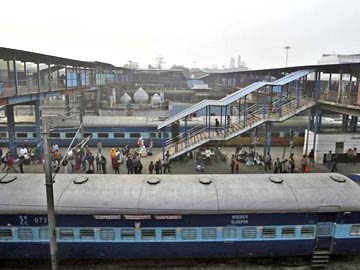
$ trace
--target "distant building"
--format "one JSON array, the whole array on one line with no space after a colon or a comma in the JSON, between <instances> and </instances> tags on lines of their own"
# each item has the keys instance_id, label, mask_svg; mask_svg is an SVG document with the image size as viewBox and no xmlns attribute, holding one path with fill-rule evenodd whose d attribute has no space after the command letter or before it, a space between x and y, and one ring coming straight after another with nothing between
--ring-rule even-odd
<instances>
[{"instance_id":1,"label":"distant building","mask_svg":"<svg viewBox=\"0 0 360 270\"><path fill-rule=\"evenodd\" d=\"M317 61L319 65L332 64L353 63L355 63L360 62L360 54L323 54L321 58Z\"/></svg>"}]
</instances>

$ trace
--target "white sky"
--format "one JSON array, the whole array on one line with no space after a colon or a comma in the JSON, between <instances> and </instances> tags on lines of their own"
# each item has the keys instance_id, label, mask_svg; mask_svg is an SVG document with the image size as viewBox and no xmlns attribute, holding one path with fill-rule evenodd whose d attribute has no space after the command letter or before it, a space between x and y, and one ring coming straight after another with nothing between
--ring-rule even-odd
<instances>
[{"instance_id":1,"label":"white sky","mask_svg":"<svg viewBox=\"0 0 360 270\"><path fill-rule=\"evenodd\" d=\"M356 0L246 0L183 0L179 1L163 0L133 0L121 1L93 0L81 1L77 0L47 1L12 0L0 2L0 47L8 47L81 60L107 62L121 67L129 60L136 61L145 69L149 63L154 65L156 56L160 53L164 58L168 68L175 64L193 67L195 61L197 67L210 67L214 64L229 67L230 57L240 55L250 68L256 69L261 68L279 67L285 65L285 46L290 45L288 66L297 65L316 64L323 53L338 53L349 54L360 53L360 1Z\"/></svg>"}]
</instances>

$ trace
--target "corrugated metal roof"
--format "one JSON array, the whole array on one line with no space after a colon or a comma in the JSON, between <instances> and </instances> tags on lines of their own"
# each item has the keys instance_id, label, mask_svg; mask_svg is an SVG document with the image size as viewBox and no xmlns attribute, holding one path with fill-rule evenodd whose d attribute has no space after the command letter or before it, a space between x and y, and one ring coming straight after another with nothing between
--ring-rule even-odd
<instances>
[{"instance_id":1,"label":"corrugated metal roof","mask_svg":"<svg viewBox=\"0 0 360 270\"><path fill-rule=\"evenodd\" d=\"M273 82L255 82L246 87L235 92L219 100L203 100L198 103L191 106L164 121L158 125L158 130L176 121L194 113L203 108L207 106L225 106L230 104L234 102L240 98L245 96L257 90L266 85L281 86L293 81L313 72L315 70L300 70L287 75Z\"/></svg>"}]
</instances>

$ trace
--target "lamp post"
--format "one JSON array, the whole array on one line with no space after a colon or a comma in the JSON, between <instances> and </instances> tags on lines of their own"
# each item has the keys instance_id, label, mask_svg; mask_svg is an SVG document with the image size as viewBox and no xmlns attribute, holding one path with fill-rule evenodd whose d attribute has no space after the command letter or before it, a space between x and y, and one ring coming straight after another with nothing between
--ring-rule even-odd
<instances>
[{"instance_id":1,"label":"lamp post","mask_svg":"<svg viewBox=\"0 0 360 270\"><path fill-rule=\"evenodd\" d=\"M286 66L287 68L288 60L288 50L292 47L288 46L285 46L284 48L286 51Z\"/></svg>"}]
</instances>

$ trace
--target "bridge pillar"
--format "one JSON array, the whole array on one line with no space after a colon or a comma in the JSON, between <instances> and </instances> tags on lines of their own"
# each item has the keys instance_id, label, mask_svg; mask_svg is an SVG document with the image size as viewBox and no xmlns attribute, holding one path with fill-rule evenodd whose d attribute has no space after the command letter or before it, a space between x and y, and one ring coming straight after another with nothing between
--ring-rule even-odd
<instances>
[{"instance_id":1,"label":"bridge pillar","mask_svg":"<svg viewBox=\"0 0 360 270\"><path fill-rule=\"evenodd\" d=\"M245 95L244 98L243 111L243 115L244 119L243 120L243 125L245 129L246 124L247 108L247 95Z\"/></svg>"},{"instance_id":2,"label":"bridge pillar","mask_svg":"<svg viewBox=\"0 0 360 270\"><path fill-rule=\"evenodd\" d=\"M321 126L321 111L318 107L315 112L315 120L314 131L313 142L313 146L312 148L316 154L316 138L318 133L319 133Z\"/></svg>"},{"instance_id":3,"label":"bridge pillar","mask_svg":"<svg viewBox=\"0 0 360 270\"><path fill-rule=\"evenodd\" d=\"M69 95L65 95L65 115L69 116L70 114L70 99Z\"/></svg>"},{"instance_id":4,"label":"bridge pillar","mask_svg":"<svg viewBox=\"0 0 360 270\"><path fill-rule=\"evenodd\" d=\"M299 80L296 80L295 84L296 98L296 104L297 108L299 108L300 102L300 96L301 92L299 86Z\"/></svg>"},{"instance_id":5,"label":"bridge pillar","mask_svg":"<svg viewBox=\"0 0 360 270\"><path fill-rule=\"evenodd\" d=\"M340 76L338 89L337 100L338 103L341 103L342 89L342 79L343 77L342 68L340 68Z\"/></svg>"},{"instance_id":6,"label":"bridge pillar","mask_svg":"<svg viewBox=\"0 0 360 270\"><path fill-rule=\"evenodd\" d=\"M81 139L84 139L84 134L83 119L84 115L85 117L84 101L84 94L82 91L80 95L80 100L79 104L80 110L80 121L81 127L80 129Z\"/></svg>"},{"instance_id":7,"label":"bridge pillar","mask_svg":"<svg viewBox=\"0 0 360 270\"><path fill-rule=\"evenodd\" d=\"M345 114L344 114L342 116L342 127L343 131L347 131L349 126L349 115Z\"/></svg>"},{"instance_id":8,"label":"bridge pillar","mask_svg":"<svg viewBox=\"0 0 360 270\"><path fill-rule=\"evenodd\" d=\"M96 115L98 115L99 117L100 113L99 115L100 101L100 90L96 90L95 93L95 111Z\"/></svg>"},{"instance_id":9,"label":"bridge pillar","mask_svg":"<svg viewBox=\"0 0 360 270\"><path fill-rule=\"evenodd\" d=\"M280 90L280 97L279 112L279 116L280 118L282 117L282 113L283 97L283 87L281 86L279 86Z\"/></svg>"},{"instance_id":10,"label":"bridge pillar","mask_svg":"<svg viewBox=\"0 0 360 270\"><path fill-rule=\"evenodd\" d=\"M211 136L211 107L209 104L208 109L208 118L209 116L208 123L208 138L212 137Z\"/></svg>"},{"instance_id":11,"label":"bridge pillar","mask_svg":"<svg viewBox=\"0 0 360 270\"><path fill-rule=\"evenodd\" d=\"M267 109L267 97L266 90L266 86L264 86L264 93L263 108L263 119L267 118L266 117Z\"/></svg>"},{"instance_id":12,"label":"bridge pillar","mask_svg":"<svg viewBox=\"0 0 360 270\"><path fill-rule=\"evenodd\" d=\"M311 128L313 127L314 123L313 114L311 109L309 109L308 112L308 117L307 130L305 146L305 154L309 153L308 152L309 140L309 133Z\"/></svg>"},{"instance_id":13,"label":"bridge pillar","mask_svg":"<svg viewBox=\"0 0 360 270\"><path fill-rule=\"evenodd\" d=\"M228 125L231 123L228 123L227 119L228 111L228 107L226 104L225 108L224 117L224 138L226 137L227 133Z\"/></svg>"},{"instance_id":14,"label":"bridge pillar","mask_svg":"<svg viewBox=\"0 0 360 270\"><path fill-rule=\"evenodd\" d=\"M188 134L188 116L185 116L185 132L184 130L185 134L185 146L186 148L189 147L189 142L188 144L189 139ZM179 131L180 129L180 123L179 125Z\"/></svg>"},{"instance_id":15,"label":"bridge pillar","mask_svg":"<svg viewBox=\"0 0 360 270\"><path fill-rule=\"evenodd\" d=\"M356 133L357 129L358 117L356 116L352 116L351 119L350 131L353 133Z\"/></svg>"},{"instance_id":16,"label":"bridge pillar","mask_svg":"<svg viewBox=\"0 0 360 270\"><path fill-rule=\"evenodd\" d=\"M265 128L265 134L264 151L263 156L267 155L266 154L266 153L270 153L271 149L271 123L266 123Z\"/></svg>"},{"instance_id":17,"label":"bridge pillar","mask_svg":"<svg viewBox=\"0 0 360 270\"><path fill-rule=\"evenodd\" d=\"M13 66L14 78L15 94L17 97L18 93L18 78L17 74L16 61L15 57L14 56L13 62Z\"/></svg>"},{"instance_id":18,"label":"bridge pillar","mask_svg":"<svg viewBox=\"0 0 360 270\"><path fill-rule=\"evenodd\" d=\"M7 123L9 139L9 147L10 151L14 158L16 158L16 151L15 132L15 127L14 110L14 106L12 105L7 105L6 108Z\"/></svg>"},{"instance_id":19,"label":"bridge pillar","mask_svg":"<svg viewBox=\"0 0 360 270\"><path fill-rule=\"evenodd\" d=\"M41 104L40 100L35 100L34 104L35 108L35 115L36 133L36 138L37 140L41 140L41 108Z\"/></svg>"}]
</instances>

